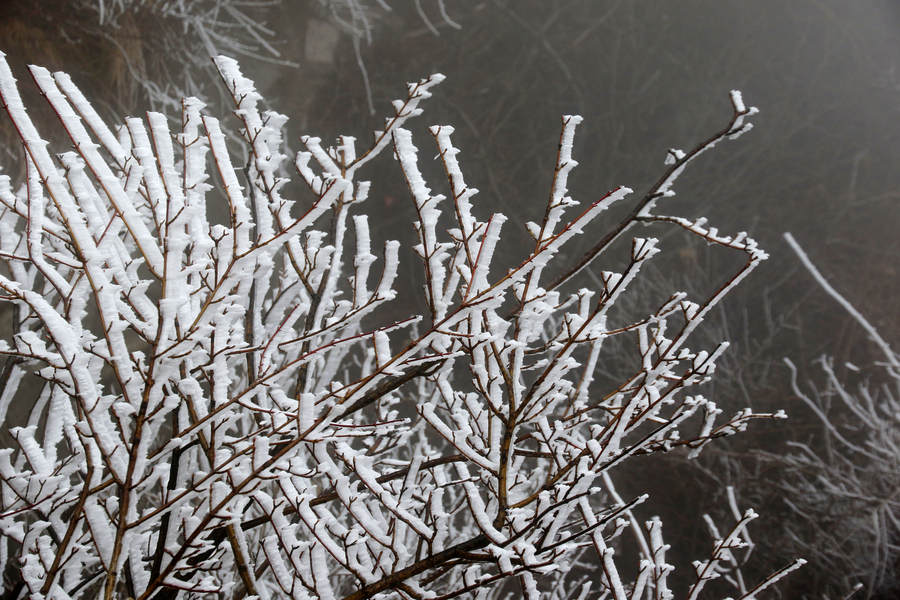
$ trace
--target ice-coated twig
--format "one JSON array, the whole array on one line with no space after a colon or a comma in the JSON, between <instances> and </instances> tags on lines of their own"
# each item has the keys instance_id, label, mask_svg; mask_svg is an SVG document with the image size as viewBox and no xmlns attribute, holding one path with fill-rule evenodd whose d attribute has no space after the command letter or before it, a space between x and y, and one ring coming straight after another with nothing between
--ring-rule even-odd
<instances>
[{"instance_id":1,"label":"ice-coated twig","mask_svg":"<svg viewBox=\"0 0 900 600\"><path fill-rule=\"evenodd\" d=\"M785 232L783 236L802 264L821 288L841 305L848 314L862 326L872 340L879 348L893 371L900 377L900 359L871 323L825 279L790 232Z\"/></svg>"}]
</instances>

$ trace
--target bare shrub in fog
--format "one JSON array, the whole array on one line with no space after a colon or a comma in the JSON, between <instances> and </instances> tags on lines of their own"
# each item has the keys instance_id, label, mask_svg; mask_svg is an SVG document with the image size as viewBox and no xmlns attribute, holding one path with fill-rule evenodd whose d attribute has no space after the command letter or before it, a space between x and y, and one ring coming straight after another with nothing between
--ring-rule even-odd
<instances>
[{"instance_id":1,"label":"bare shrub in fog","mask_svg":"<svg viewBox=\"0 0 900 600\"><path fill-rule=\"evenodd\" d=\"M801 552L820 570L838 574L845 584L845 591L858 583L869 597L880 593L886 597L900 589L897 572L900 555L900 359L878 332L819 272L793 237L787 234L786 238L813 279L860 324L882 356L882 360L865 368L865 376L858 385L850 385L836 371L834 359L823 355L816 363L820 374L801 384L797 367L790 360L784 359L790 370L792 390L821 421L821 435L806 442L788 441L792 453L764 456L765 463L778 465L781 473L775 483L792 515L784 523L787 542L795 551ZM859 367L848 363L849 372L860 372Z\"/></svg>"},{"instance_id":2,"label":"bare shrub in fog","mask_svg":"<svg viewBox=\"0 0 900 600\"><path fill-rule=\"evenodd\" d=\"M605 210L631 192L621 187L580 205L567 194L577 116L563 118L552 188L543 216L527 225L534 242L508 272L491 266L505 219L474 202L477 190L466 185L448 125L430 128L448 196L433 194L423 177L409 125L442 75L413 83L369 145L342 136L333 148L304 136L305 149L290 158L281 133L287 117L260 107L261 98L232 59L215 62L234 104L247 158L237 159L218 122L196 99L184 99L177 126L153 111L109 129L67 75L33 67L31 75L67 132L52 144L74 148L54 155L29 118L7 63L0 60L0 97L23 145L27 176L18 187L0 177L0 296L13 320L11 335L0 342L0 417L11 441L0 452L0 551L6 597L260 598L449 598L471 593L477 597L662 599L672 597L661 520L640 518L648 496L622 497L615 489L636 458L685 448L696 455L709 441L745 430L750 420L783 416L744 409L729 417L695 389L711 378L727 343L703 350L687 343L706 315L767 256L747 234L725 235L701 220L665 214L676 178L706 150L748 131L754 111L733 91L731 116L723 128L688 151L670 149L659 181L618 220L604 224ZM708 296L692 299L675 290L654 299L657 308L635 318L628 313L643 266L662 250L657 238L634 238L628 248L613 244L638 224L674 228L744 259ZM399 243L387 240L376 250L365 207L370 183L360 178L377 154L394 153L413 199L423 291L398 281ZM756 515L728 495L735 523L721 529L706 519L713 539L710 557L697 563L688 599L706 590L751 598L801 564L799 559L760 583L744 581L740 568L751 545L746 526ZM628 340L633 358L629 373L611 385L593 376L612 340ZM424 297L423 313L386 321L386 306L413 292ZM620 272L603 271L593 288L580 287L580 270L600 257L624 264ZM598 240L581 259L561 259L567 243L586 232Z\"/></svg>"},{"instance_id":3,"label":"bare shrub in fog","mask_svg":"<svg viewBox=\"0 0 900 600\"><path fill-rule=\"evenodd\" d=\"M78 12L96 17L79 25L96 35L115 40L116 33L123 27L125 37L135 37L135 23L141 45L140 56L125 50L121 42L116 43L134 83L143 89L149 101L160 108L177 109L183 96L201 94L213 71L209 56L224 54L297 67L295 63L283 59L272 29L265 24L276 20L282 3L275 0L195 0L188 2L148 2L132 0L77 0ZM386 0L317 0L319 12L349 37L368 92L368 77L363 60L362 46L371 42L373 29L379 15L392 10ZM428 2L440 16L440 23L460 27L449 17L443 0L432 0ZM426 12L420 0L416 0L416 9L423 23L437 36L438 31ZM369 92L370 110L374 110Z\"/></svg>"}]
</instances>

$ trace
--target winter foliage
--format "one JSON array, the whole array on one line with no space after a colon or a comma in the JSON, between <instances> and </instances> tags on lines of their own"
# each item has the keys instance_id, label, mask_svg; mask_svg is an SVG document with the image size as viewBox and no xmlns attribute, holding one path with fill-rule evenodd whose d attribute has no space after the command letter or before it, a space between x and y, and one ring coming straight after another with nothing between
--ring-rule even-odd
<instances>
[{"instance_id":1,"label":"winter foliage","mask_svg":"<svg viewBox=\"0 0 900 600\"><path fill-rule=\"evenodd\" d=\"M459 597L664 599L673 597L661 520L642 516L647 496L622 497L614 484L636 457L684 448L695 455L711 440L743 431L751 420L784 416L744 409L728 417L696 388L710 379L726 346L691 348L690 336L722 298L767 256L746 233L726 234L700 220L666 213L677 177L703 153L750 130L754 110L734 91L727 125L688 151L670 150L658 183L639 199L622 187L579 204L567 192L579 116L563 116L552 188L544 215L527 226L534 243L507 272L493 267L505 220L466 183L451 126L434 126L421 154L409 125L443 77L437 74L410 85L369 145L344 135L331 148L309 135L293 155L282 137L286 117L262 107L262 99L234 61L220 56L215 64L234 103L243 154L197 99L184 99L177 124L158 112L108 127L67 75L32 66L31 75L58 117L68 140L49 146L28 116L7 63L0 59L0 98L22 142L25 182L0 177L0 296L15 324L10 339L0 341L0 416L12 439L0 452L0 554L9 598L444 598ZM638 225L673 228L744 259L706 298L674 291L639 319L623 321L612 307L628 305L644 265L662 251L658 238L641 237L616 245ZM384 308L408 291L398 277L402 248L369 229L366 171L379 153L393 153L415 209L416 259L424 275L425 311L386 322ZM752 598L804 562L791 563L763 582L745 581L739 569L752 546L747 525L757 515L728 494L733 523L722 529L707 518L712 553L694 563L696 577L684 596ZM635 358L632 371L613 386L595 377L597 366L618 340L627 340ZM584 270L616 254L624 269L601 272L594 288L579 287ZM566 246L588 232L597 241L580 259L562 259ZM436 154L446 181L428 183L419 156ZM612 220L610 206L624 203L631 207Z\"/></svg>"}]
</instances>

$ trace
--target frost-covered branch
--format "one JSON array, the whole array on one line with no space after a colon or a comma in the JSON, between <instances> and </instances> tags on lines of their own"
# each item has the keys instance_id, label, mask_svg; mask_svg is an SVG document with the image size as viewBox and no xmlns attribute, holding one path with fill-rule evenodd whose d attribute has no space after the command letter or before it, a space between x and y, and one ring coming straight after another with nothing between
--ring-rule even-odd
<instances>
[{"instance_id":1,"label":"frost-covered branch","mask_svg":"<svg viewBox=\"0 0 900 600\"><path fill-rule=\"evenodd\" d=\"M660 519L642 523L637 515L647 497L621 498L613 484L634 457L686 447L696 454L711 440L743 430L752 419L784 416L745 409L728 418L696 389L712 377L726 342L709 349L691 348L691 336L708 312L767 256L747 234L722 235L704 221L660 214L678 174L710 147L749 128L749 110L733 92L729 125L687 153L671 151L671 166L621 223L603 224L609 206L629 200L622 186L581 205L568 194L578 116L564 116L552 188L541 221L527 224L534 241L511 269L499 273L495 261L506 217L490 211L467 183L449 125L429 129L446 177L446 194L431 192L410 125L443 77L437 74L410 85L368 147L345 135L331 148L309 135L292 161L282 134L287 117L261 107L262 98L234 60L220 56L215 64L231 99L248 160L239 160L219 121L197 99L184 99L176 122L157 112L109 127L65 75L33 66L31 75L63 126L67 139L44 141L28 115L7 62L0 60L0 98L23 143L26 177L18 187L0 176L0 299L15 312L15 331L0 343L0 417L13 442L0 451L0 564L21 582L7 582L8 597L191 598L211 594L231 598L402 598L502 597L516 580L524 597L600 596L634 600L671 597ZM629 305L646 264L663 250L655 237L633 238L621 272L603 271L594 289L576 287L580 268L608 258L614 240L641 222L671 227L747 259L705 298L670 289L649 313L625 321L612 307ZM408 257L389 239L379 252L366 206L370 183L362 178L373 158L393 151L415 207L417 243ZM755 594L734 571L752 512L739 513L733 498L735 526L716 539L711 557L700 564L692 598L711 578L724 574L746 598ZM408 290L397 280L400 260L417 261L424 275L426 312L389 320L382 309ZM632 368L614 385L594 377L612 336L632 343ZM602 240L583 259L567 265L563 252L576 237L589 232ZM624 531L639 540L639 557L616 555ZM577 578L590 565L602 573L594 583Z\"/></svg>"}]
</instances>

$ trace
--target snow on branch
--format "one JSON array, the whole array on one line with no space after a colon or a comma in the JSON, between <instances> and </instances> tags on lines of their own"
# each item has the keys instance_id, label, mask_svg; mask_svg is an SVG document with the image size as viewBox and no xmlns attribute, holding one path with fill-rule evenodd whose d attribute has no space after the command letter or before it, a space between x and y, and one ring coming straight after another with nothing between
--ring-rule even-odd
<instances>
[{"instance_id":1,"label":"snow on branch","mask_svg":"<svg viewBox=\"0 0 900 600\"><path fill-rule=\"evenodd\" d=\"M713 307L766 257L747 234L724 235L700 220L658 214L678 175L701 153L749 128L753 112L733 93L733 114L726 127L688 152L671 152L665 173L618 223L600 222L610 204L630 201L624 186L579 204L569 196L568 178L576 176L573 143L579 116L564 116L554 179L542 220L528 225L535 242L506 273L495 267L505 217L467 185L449 125L430 129L447 182L427 183L413 132L408 128L443 77L437 74L410 85L368 147L345 135L331 148L309 135L293 161L284 139L285 116L263 108L261 97L234 59L216 59L249 160L239 159L219 120L189 97L174 120L156 112L109 127L67 76L34 66L32 76L64 127L67 139L43 140L27 113L8 65L0 59L0 98L24 145L27 179L17 186L0 176L0 302L9 305L15 328L0 345L0 417L11 441L0 453L0 566L19 580L5 582L7 598L200 598L449 598L477 591L479 598L503 596L506 578L516 577L528 598L670 598L661 521L635 516L647 497L621 498L612 484L633 457L685 447L697 453L711 440L743 430L751 419L782 416L744 409L729 419L695 389L711 378L726 343L710 349L690 348L690 336ZM612 306L628 302L644 266L663 250L656 238L634 238L621 273L604 271L595 289L577 288L581 268L608 259L612 241L645 222L657 222L747 258L709 297L692 299L675 289L638 321L616 322ZM370 182L358 179L376 154L393 151L411 194L418 244L405 256L396 241L379 240L365 209ZM699 563L693 598L709 579L740 568L734 552L749 541L746 525L754 513L735 513L737 524L723 538L712 525L713 556ZM399 260L416 261L424 274L427 312L387 321L384 306L397 302ZM633 370L612 387L594 379L612 335L633 340ZM588 233L601 241L578 261L562 259L571 240ZM616 555L621 534L629 529L640 541L640 556ZM578 578L586 567L602 573L593 583ZM732 576L745 598L768 584L750 590Z\"/></svg>"}]
</instances>

